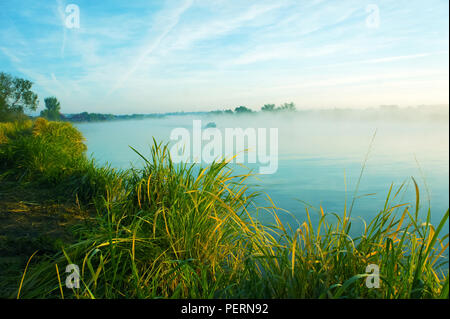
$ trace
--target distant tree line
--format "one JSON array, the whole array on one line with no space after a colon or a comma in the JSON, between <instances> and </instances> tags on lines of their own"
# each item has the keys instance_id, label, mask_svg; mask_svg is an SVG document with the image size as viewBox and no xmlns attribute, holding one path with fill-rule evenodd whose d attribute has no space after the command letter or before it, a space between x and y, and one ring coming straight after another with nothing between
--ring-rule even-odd
<instances>
[{"instance_id":1,"label":"distant tree line","mask_svg":"<svg viewBox=\"0 0 450 319\"><path fill-rule=\"evenodd\" d=\"M113 114L109 114L95 113L81 112L83 113L74 114L70 114L66 116L67 121L78 122L84 122L103 121L111 120L115 119Z\"/></svg>"},{"instance_id":2,"label":"distant tree line","mask_svg":"<svg viewBox=\"0 0 450 319\"><path fill-rule=\"evenodd\" d=\"M296 109L295 105L292 101L291 103L285 103L277 107L276 106L275 104L265 104L265 105L261 107L261 111L264 112L269 112L290 111L296 111ZM257 113L251 109L246 107L247 106L238 106L233 110L229 109L221 111L222 110L211 111L210 114L244 114Z\"/></svg>"},{"instance_id":3,"label":"distant tree line","mask_svg":"<svg viewBox=\"0 0 450 319\"><path fill-rule=\"evenodd\" d=\"M24 111L36 111L39 104L38 95L31 90L33 84L31 81L12 76L1 71L0 76L0 122L29 118ZM90 122L97 121L106 121L122 119L139 119L151 117L161 117L165 115L191 114L196 112L179 112L163 114L141 114L121 115L81 112L83 113L63 115L61 112L61 105L56 97L52 96L44 99L45 109L40 112L40 116L52 121ZM250 114L256 112L245 106L237 106L234 110L230 109L207 112L200 112L200 113L217 115L224 114ZM273 104L265 104L261 109L262 112L296 111L295 105L292 103L285 103L277 107Z\"/></svg>"},{"instance_id":4,"label":"distant tree line","mask_svg":"<svg viewBox=\"0 0 450 319\"><path fill-rule=\"evenodd\" d=\"M278 107L275 106L275 104L265 104L261 109L261 111L266 112L270 112L289 111L296 111L296 108L294 103L292 102L290 103L285 103Z\"/></svg>"},{"instance_id":5,"label":"distant tree line","mask_svg":"<svg viewBox=\"0 0 450 319\"><path fill-rule=\"evenodd\" d=\"M31 90L33 84L31 81L19 78L0 71L0 122L7 122L27 119L31 117L25 114L25 111L36 111L39 104L38 95ZM65 115L61 113L61 105L56 97L52 96L44 99L45 109L40 112L40 116L51 121L91 122L96 121L104 121L126 119L138 119L152 117L161 117L164 115L156 114L142 114L120 115L82 112L82 113Z\"/></svg>"},{"instance_id":6,"label":"distant tree line","mask_svg":"<svg viewBox=\"0 0 450 319\"><path fill-rule=\"evenodd\" d=\"M31 117L25 114L26 111L36 111L39 104L38 95L31 90L33 83L28 80L13 76L4 72L0 72L0 122L7 122L27 119ZM181 112L142 114L120 115L84 112L75 114L67 114L65 115L61 113L61 105L56 97L52 96L44 98L44 103L45 109L40 112L40 116L52 121L89 122L134 119L155 118L159 118L167 116L186 115L213 115L254 114L259 112L251 109L245 106L239 106L232 109L219 110L200 112ZM396 105L382 105L377 108L363 109L358 110L337 108L333 109L314 110L324 116L331 115L333 118L346 117L357 112L366 114L372 118L376 117L375 112L382 111L391 114L396 114L405 110L410 113L419 111L425 109L426 106L419 106L414 109L407 109L401 108ZM266 104L261 107L260 112L264 113L287 112L293 112L297 111L294 102L282 104L278 106L274 104ZM302 114L313 112L312 110L303 110ZM440 114L435 116L439 118Z\"/></svg>"},{"instance_id":7,"label":"distant tree line","mask_svg":"<svg viewBox=\"0 0 450 319\"><path fill-rule=\"evenodd\" d=\"M101 121L122 120L135 119L154 118L159 118L165 116L162 114L141 114L119 115L109 114L97 113L93 113L84 112L76 114L70 114L66 115L65 120L73 122L92 122Z\"/></svg>"}]
</instances>

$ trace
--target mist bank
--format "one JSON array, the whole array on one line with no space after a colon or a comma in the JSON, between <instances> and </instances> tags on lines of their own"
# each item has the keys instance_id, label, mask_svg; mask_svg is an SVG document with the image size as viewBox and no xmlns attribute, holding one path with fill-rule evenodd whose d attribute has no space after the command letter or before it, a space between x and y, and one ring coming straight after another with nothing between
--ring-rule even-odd
<instances>
[{"instance_id":1,"label":"mist bank","mask_svg":"<svg viewBox=\"0 0 450 319\"><path fill-rule=\"evenodd\" d=\"M233 168L240 172L246 172L247 167L257 173L272 163L277 169L274 174L260 175L252 182L272 196L272 200L288 211L296 211L300 199L314 206L323 205L340 212L346 196L344 189L354 190L366 155L369 152L360 188L363 192L380 194L376 200L384 201L383 194L392 182L399 186L407 177L414 176L421 180L425 179L432 195L433 210L438 214L448 207L448 156L449 152L448 117L440 121L429 120L425 117L416 116L415 120L405 120L405 116L397 118L390 116L376 120L372 119L364 120L356 115L338 118L323 116L320 111L306 113L298 112L264 112L236 115L192 114L180 116L173 115L162 118L130 121L111 121L95 123L77 123L76 126L85 136L89 154L102 163L107 163L117 168L142 167L146 163L129 146L145 155L149 154L149 147L154 139L159 142L168 143L169 149L181 142L180 138L171 136L180 129L189 132L185 150L190 150L189 163L196 159L194 122L201 121L202 134L213 130L222 145L222 155L229 156L225 144L233 142L233 154L244 156L243 163L245 168L232 162ZM258 154L262 149L250 146L250 135L245 135L244 143L239 146L236 139L228 139L227 130L240 128L246 132L265 130L266 156L278 154L268 163L261 161ZM362 216L373 216L372 212L377 210L376 205L365 202L358 214ZM202 155L212 143L211 139L202 138L201 145ZM270 132L274 127L277 131L277 144L270 143ZM210 166L209 161L201 162L202 167ZM215 128L208 128L210 122L215 124Z\"/></svg>"},{"instance_id":2,"label":"mist bank","mask_svg":"<svg viewBox=\"0 0 450 319\"><path fill-rule=\"evenodd\" d=\"M353 120L376 121L394 121L398 120L407 121L421 121L448 122L449 116L449 105L426 105L406 107L400 107L396 105L382 105L378 107L358 109L352 108L326 108L322 109L302 108L296 109L294 103L287 103L276 108L274 104L265 104L259 112L243 106L236 107L233 112L233 109L227 109L208 111L185 111L161 113L123 114L99 113L93 113L85 112L73 114L64 114L63 119L70 122L93 122L127 120L135 120L153 118L159 119L168 117L187 116L209 116L213 117L222 116L229 117L242 116L266 116L282 118L284 117L293 118L305 118L311 117L326 120Z\"/></svg>"}]
</instances>

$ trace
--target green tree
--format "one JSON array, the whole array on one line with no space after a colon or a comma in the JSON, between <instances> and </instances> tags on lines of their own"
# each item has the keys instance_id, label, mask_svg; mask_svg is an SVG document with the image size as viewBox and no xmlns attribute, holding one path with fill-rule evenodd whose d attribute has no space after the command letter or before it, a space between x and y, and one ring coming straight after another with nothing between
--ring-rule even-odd
<instances>
[{"instance_id":1,"label":"green tree","mask_svg":"<svg viewBox=\"0 0 450 319\"><path fill-rule=\"evenodd\" d=\"M60 111L60 103L57 99L56 97L48 97L44 99L46 109L40 112L41 117L45 117L49 120L54 121L61 120L62 117Z\"/></svg>"},{"instance_id":2,"label":"green tree","mask_svg":"<svg viewBox=\"0 0 450 319\"><path fill-rule=\"evenodd\" d=\"M250 113L254 112L250 109L244 106L240 106L235 108L235 113L239 114L246 113Z\"/></svg>"},{"instance_id":3,"label":"green tree","mask_svg":"<svg viewBox=\"0 0 450 319\"><path fill-rule=\"evenodd\" d=\"M24 113L27 110L35 111L38 105L38 95L31 91L33 83L31 81L12 76L4 72L0 72L0 121L8 121L26 117Z\"/></svg>"},{"instance_id":4,"label":"green tree","mask_svg":"<svg viewBox=\"0 0 450 319\"><path fill-rule=\"evenodd\" d=\"M279 110L286 111L295 111L296 109L295 105L292 101L291 103L285 103L278 108Z\"/></svg>"},{"instance_id":5,"label":"green tree","mask_svg":"<svg viewBox=\"0 0 450 319\"><path fill-rule=\"evenodd\" d=\"M0 122L1 122L7 119L8 112L7 111L7 107L5 99L1 96L0 97Z\"/></svg>"},{"instance_id":6,"label":"green tree","mask_svg":"<svg viewBox=\"0 0 450 319\"><path fill-rule=\"evenodd\" d=\"M270 112L275 110L275 104L265 104L261 109L261 111Z\"/></svg>"}]
</instances>

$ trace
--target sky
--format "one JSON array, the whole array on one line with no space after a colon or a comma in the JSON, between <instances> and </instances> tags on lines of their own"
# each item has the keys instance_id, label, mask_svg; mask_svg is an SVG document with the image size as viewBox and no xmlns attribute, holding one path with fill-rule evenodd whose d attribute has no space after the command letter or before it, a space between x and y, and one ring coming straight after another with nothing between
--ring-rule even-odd
<instances>
[{"instance_id":1,"label":"sky","mask_svg":"<svg viewBox=\"0 0 450 319\"><path fill-rule=\"evenodd\" d=\"M233 108L243 105L256 110L268 103L294 102L298 108L362 108L383 105L413 106L418 105L449 104L449 0L407 1L343 0L339 1L305 0L250 1L218 0L113 1L65 0L1 0L0 5L0 71L31 80L42 105L45 97L54 95L60 100L63 113L94 112L120 114L201 111Z\"/></svg>"}]
</instances>

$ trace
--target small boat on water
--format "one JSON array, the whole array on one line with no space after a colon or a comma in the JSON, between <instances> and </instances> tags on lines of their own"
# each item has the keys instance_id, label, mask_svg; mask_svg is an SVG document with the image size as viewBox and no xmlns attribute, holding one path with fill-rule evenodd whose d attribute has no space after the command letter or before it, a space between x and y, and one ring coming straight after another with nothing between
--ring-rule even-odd
<instances>
[{"instance_id":1,"label":"small boat on water","mask_svg":"<svg viewBox=\"0 0 450 319\"><path fill-rule=\"evenodd\" d=\"M205 128L216 128L217 126L215 122L210 122L206 124Z\"/></svg>"}]
</instances>

